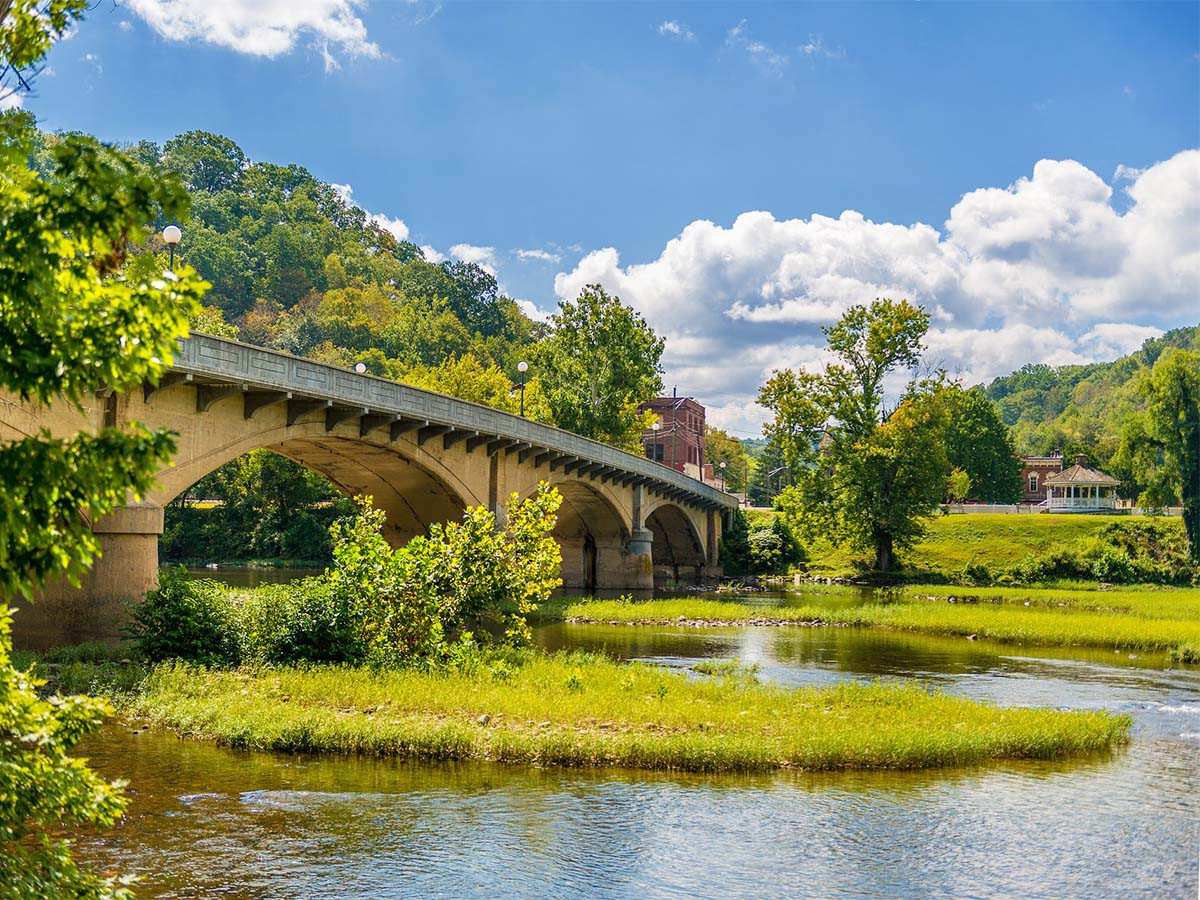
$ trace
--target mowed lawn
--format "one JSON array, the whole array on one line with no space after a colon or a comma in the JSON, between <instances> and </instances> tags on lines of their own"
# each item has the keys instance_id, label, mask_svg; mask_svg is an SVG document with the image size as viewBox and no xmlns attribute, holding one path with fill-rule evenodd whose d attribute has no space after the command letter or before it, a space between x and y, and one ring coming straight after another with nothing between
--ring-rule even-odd
<instances>
[{"instance_id":1,"label":"mowed lawn","mask_svg":"<svg viewBox=\"0 0 1200 900\"><path fill-rule=\"evenodd\" d=\"M939 516L931 521L925 538L912 549L902 554L902 561L906 569L921 572L960 573L967 565L982 564L995 571L1009 568L1031 555L1042 553L1055 543L1070 543L1096 535L1107 524L1153 521L1161 529L1182 529L1182 519L1165 517L1152 519L1124 516L1053 514L1018 514L974 513L970 514ZM808 571L820 575L846 575L854 570L855 557L822 541L809 546Z\"/></svg>"}]
</instances>

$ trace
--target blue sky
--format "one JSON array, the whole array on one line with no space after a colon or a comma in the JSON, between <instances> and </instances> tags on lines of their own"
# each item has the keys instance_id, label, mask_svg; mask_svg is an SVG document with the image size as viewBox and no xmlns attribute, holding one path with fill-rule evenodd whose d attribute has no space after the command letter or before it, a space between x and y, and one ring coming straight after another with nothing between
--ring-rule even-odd
<instances>
[{"instance_id":1,"label":"blue sky","mask_svg":"<svg viewBox=\"0 0 1200 900\"><path fill-rule=\"evenodd\" d=\"M775 365L820 364L820 328L852 300L901 291L938 310L931 350L968 380L990 377L1032 359L1063 362L1117 355L1158 329L1200 321L1200 199L1200 108L1200 4L453 4L334 0L125 0L100 6L49 59L53 72L25 102L46 127L81 129L115 141L162 140L194 127L227 134L254 159L300 163L322 179L349 186L353 200L436 252L481 260L494 268L510 294L545 310L589 280L601 280L639 308L668 337L668 381L708 402L729 427L752 432L761 414L748 406L757 383Z\"/></svg>"}]
</instances>

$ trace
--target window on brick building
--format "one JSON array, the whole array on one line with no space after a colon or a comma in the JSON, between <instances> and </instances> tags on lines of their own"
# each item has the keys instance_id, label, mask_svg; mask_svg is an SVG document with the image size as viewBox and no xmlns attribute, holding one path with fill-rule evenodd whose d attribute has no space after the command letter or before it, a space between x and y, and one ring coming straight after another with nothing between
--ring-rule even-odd
<instances>
[{"instance_id":1,"label":"window on brick building","mask_svg":"<svg viewBox=\"0 0 1200 900\"><path fill-rule=\"evenodd\" d=\"M1038 491L1038 475L1032 472L1029 476L1029 493L1035 493Z\"/></svg>"}]
</instances>

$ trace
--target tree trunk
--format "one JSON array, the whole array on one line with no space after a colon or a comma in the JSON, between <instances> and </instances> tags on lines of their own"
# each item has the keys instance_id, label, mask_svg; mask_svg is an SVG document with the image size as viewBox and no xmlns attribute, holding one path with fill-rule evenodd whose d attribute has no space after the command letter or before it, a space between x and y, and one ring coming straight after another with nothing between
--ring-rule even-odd
<instances>
[{"instance_id":1,"label":"tree trunk","mask_svg":"<svg viewBox=\"0 0 1200 900\"><path fill-rule=\"evenodd\" d=\"M876 553L875 570L881 572L890 572L894 561L893 556L893 544L891 534L876 535Z\"/></svg>"}]
</instances>

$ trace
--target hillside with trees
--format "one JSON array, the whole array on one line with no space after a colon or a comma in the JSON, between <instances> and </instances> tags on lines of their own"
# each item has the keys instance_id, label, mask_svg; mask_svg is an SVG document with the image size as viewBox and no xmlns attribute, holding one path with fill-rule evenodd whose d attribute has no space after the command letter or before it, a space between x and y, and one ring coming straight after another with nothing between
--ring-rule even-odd
<instances>
[{"instance_id":1,"label":"hillside with trees","mask_svg":"<svg viewBox=\"0 0 1200 900\"><path fill-rule=\"evenodd\" d=\"M987 396L995 403L1005 424L1010 426L1017 450L1023 455L1043 455L1056 448L1069 458L1079 452L1101 467L1116 465L1126 421L1130 415L1145 408L1145 401L1136 388L1140 377L1150 370L1165 350L1172 347L1200 352L1200 326L1177 328L1156 339L1147 340L1139 350L1112 362L1052 367L1042 364L1028 364L1012 374L995 379L986 387ZM1112 472L1114 476L1125 478L1128 473Z\"/></svg>"}]
</instances>

